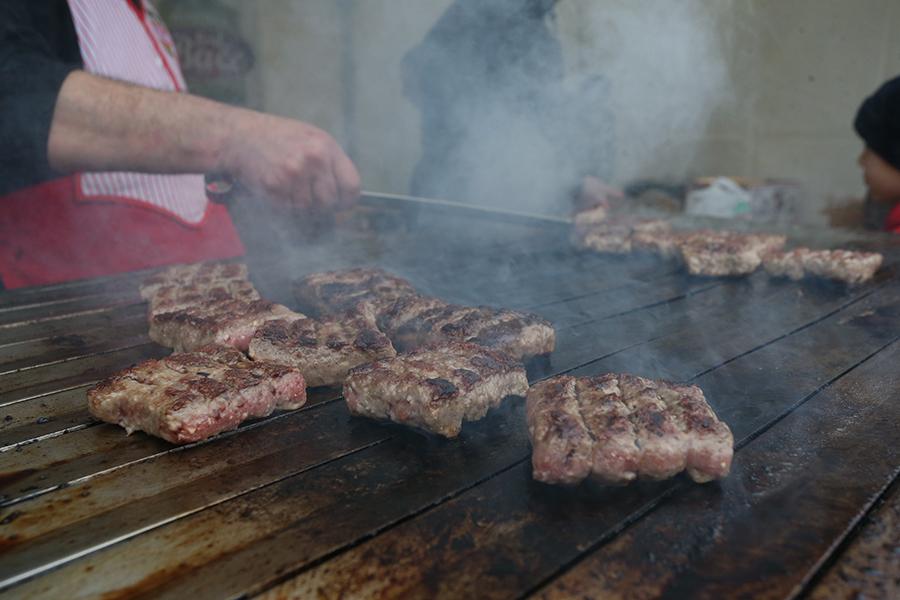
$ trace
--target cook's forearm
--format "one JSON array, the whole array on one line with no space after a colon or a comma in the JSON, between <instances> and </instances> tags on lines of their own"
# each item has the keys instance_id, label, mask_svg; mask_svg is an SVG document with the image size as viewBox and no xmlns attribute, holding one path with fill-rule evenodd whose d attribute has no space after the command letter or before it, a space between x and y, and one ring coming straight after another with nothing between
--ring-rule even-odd
<instances>
[{"instance_id":1,"label":"cook's forearm","mask_svg":"<svg viewBox=\"0 0 900 600\"><path fill-rule=\"evenodd\" d=\"M61 172L117 170L175 173L203 173L219 170L222 164L222 155L237 124L249 112L191 95L158 91L123 83L76 71L67 78L59 94L49 136L48 153L50 165Z\"/></svg>"}]
</instances>

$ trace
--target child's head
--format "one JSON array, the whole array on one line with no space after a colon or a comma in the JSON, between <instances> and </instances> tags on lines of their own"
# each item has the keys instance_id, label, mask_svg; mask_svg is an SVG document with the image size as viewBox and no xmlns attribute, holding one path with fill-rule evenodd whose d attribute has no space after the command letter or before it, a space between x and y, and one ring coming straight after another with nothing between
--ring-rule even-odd
<instances>
[{"instance_id":1,"label":"child's head","mask_svg":"<svg viewBox=\"0 0 900 600\"><path fill-rule=\"evenodd\" d=\"M863 176L872 198L876 200L885 202L900 201L900 169L887 162L876 152L867 146L863 151L858 160L859 164L863 170Z\"/></svg>"},{"instance_id":2,"label":"child's head","mask_svg":"<svg viewBox=\"0 0 900 600\"><path fill-rule=\"evenodd\" d=\"M857 132L865 142L866 147L859 159L859 163L863 170L866 183L873 198L880 201L900 201L900 77L885 84L860 107L854 124Z\"/></svg>"}]
</instances>

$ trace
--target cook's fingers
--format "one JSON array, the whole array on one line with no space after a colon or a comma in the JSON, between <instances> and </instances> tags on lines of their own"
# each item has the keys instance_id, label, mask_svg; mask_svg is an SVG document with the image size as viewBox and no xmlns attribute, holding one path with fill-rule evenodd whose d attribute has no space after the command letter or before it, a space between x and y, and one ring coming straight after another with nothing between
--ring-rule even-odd
<instances>
[{"instance_id":1,"label":"cook's fingers","mask_svg":"<svg viewBox=\"0 0 900 600\"><path fill-rule=\"evenodd\" d=\"M347 208L351 206L357 199L360 193L360 176L355 166L348 156L339 148L333 161L333 169L337 183L341 206Z\"/></svg>"},{"instance_id":2,"label":"cook's fingers","mask_svg":"<svg viewBox=\"0 0 900 600\"><path fill-rule=\"evenodd\" d=\"M313 199L312 184L311 180L307 177L301 177L294 181L291 192L290 207L296 210L307 210L314 205Z\"/></svg>"},{"instance_id":3,"label":"cook's fingers","mask_svg":"<svg viewBox=\"0 0 900 600\"><path fill-rule=\"evenodd\" d=\"M339 197L338 186L334 174L331 169L324 169L315 174L312 184L312 205L317 208L323 210L334 210L334 206L340 201Z\"/></svg>"}]
</instances>

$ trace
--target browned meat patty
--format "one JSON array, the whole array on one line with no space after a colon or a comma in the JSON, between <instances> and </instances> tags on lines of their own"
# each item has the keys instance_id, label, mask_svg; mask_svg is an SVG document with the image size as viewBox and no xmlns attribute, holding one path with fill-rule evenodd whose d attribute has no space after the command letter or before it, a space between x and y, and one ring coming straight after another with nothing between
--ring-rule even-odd
<instances>
[{"instance_id":1,"label":"browned meat patty","mask_svg":"<svg viewBox=\"0 0 900 600\"><path fill-rule=\"evenodd\" d=\"M432 297L415 295L401 298L382 312L378 321L380 326L391 338L398 350L405 351L450 340L472 342L500 351L516 359L548 354L555 349L555 331L549 322L535 315L517 311L487 307L471 307L449 304Z\"/></svg>"},{"instance_id":2,"label":"browned meat patty","mask_svg":"<svg viewBox=\"0 0 900 600\"><path fill-rule=\"evenodd\" d=\"M296 313L285 307L265 300L244 301L240 300L227 300L223 301L207 301L178 310L151 315L149 338L162 345L180 351L190 351L210 343L215 343L231 346L243 351L248 351L250 341L255 332L266 322L279 319L296 319L303 318L302 314Z\"/></svg>"},{"instance_id":3,"label":"browned meat patty","mask_svg":"<svg viewBox=\"0 0 900 600\"><path fill-rule=\"evenodd\" d=\"M209 346L192 353L174 354L164 359L143 362L97 384L87 393L89 410L96 418L124 427L128 433L139 430L177 444L199 441L221 432L234 429L247 418L267 416L276 408L298 408L306 402L305 382L300 372L292 368L264 362L251 362L235 349L218 346Z\"/></svg>"},{"instance_id":4,"label":"browned meat patty","mask_svg":"<svg viewBox=\"0 0 900 600\"><path fill-rule=\"evenodd\" d=\"M772 252L764 257L764 266L767 272L776 277L787 277L793 280L798 280L808 276L842 281L853 286L871 280L883 263L883 256L878 253L863 252L844 250L811 250L807 248L798 248L784 252Z\"/></svg>"},{"instance_id":5,"label":"browned meat patty","mask_svg":"<svg viewBox=\"0 0 900 600\"><path fill-rule=\"evenodd\" d=\"M144 280L140 287L141 296L146 300L150 300L165 288L190 285L205 289L218 286L228 282L236 281L249 282L247 266L239 263L196 263L194 264L178 265L170 267Z\"/></svg>"},{"instance_id":6,"label":"browned meat patty","mask_svg":"<svg viewBox=\"0 0 900 600\"><path fill-rule=\"evenodd\" d=\"M593 465L594 443L579 406L575 377L562 376L546 380L531 387L527 393L527 419L529 434L533 448L532 461L534 479L548 483L575 484L591 475Z\"/></svg>"},{"instance_id":7,"label":"browned meat patty","mask_svg":"<svg viewBox=\"0 0 900 600\"><path fill-rule=\"evenodd\" d=\"M417 294L409 283L379 269L354 269L350 270L309 275L295 285L295 292L305 308L310 308L321 314L334 314L341 308L345 307L374 316L378 327L385 332L399 351L412 350L426 345L447 341L472 341L503 352L517 358L549 354L555 348L555 332L548 322L534 315L517 311L484 307L471 307L449 304L440 299Z\"/></svg>"},{"instance_id":8,"label":"browned meat patty","mask_svg":"<svg viewBox=\"0 0 900 600\"><path fill-rule=\"evenodd\" d=\"M343 384L349 370L363 364L397 355L387 336L377 329L373 319L357 313L349 313L337 318L327 318L321 321L311 319L283 320L270 321L259 329L250 342L249 350L251 358L295 367L302 373L310 387L337 385Z\"/></svg>"},{"instance_id":9,"label":"browned meat patty","mask_svg":"<svg viewBox=\"0 0 900 600\"><path fill-rule=\"evenodd\" d=\"M357 268L352 269L311 274L295 282L293 288L295 296L303 309L314 315L320 316L340 314L349 309L359 308L362 303L362 310L370 310L377 315L388 305L399 298L416 293L413 287L408 281L376 268Z\"/></svg>"},{"instance_id":10,"label":"browned meat patty","mask_svg":"<svg viewBox=\"0 0 900 600\"><path fill-rule=\"evenodd\" d=\"M199 263L171 267L145 280L141 286L141 295L149 302L149 317L166 312L172 312L201 304L231 300L255 301L260 299L259 294L248 278L247 268L244 264L220 263Z\"/></svg>"},{"instance_id":11,"label":"browned meat patty","mask_svg":"<svg viewBox=\"0 0 900 600\"><path fill-rule=\"evenodd\" d=\"M414 338L409 344L404 344L401 336L414 335L421 325L420 324L427 316L440 311L447 307L448 303L438 298L416 294L409 294L402 297L389 304L386 308L377 315L377 323L379 328L386 333L399 345L409 345L417 343Z\"/></svg>"},{"instance_id":12,"label":"browned meat patty","mask_svg":"<svg viewBox=\"0 0 900 600\"><path fill-rule=\"evenodd\" d=\"M763 266L767 273L775 277L786 277L795 281L802 279L806 276L806 272L805 261L807 256L811 251L805 248L800 248L788 251L777 251L766 254L763 258Z\"/></svg>"},{"instance_id":13,"label":"browned meat patty","mask_svg":"<svg viewBox=\"0 0 900 600\"><path fill-rule=\"evenodd\" d=\"M528 391L526 407L528 426L533 448L533 475L536 480L558 484L573 484L589 477L608 483L621 484L640 478L665 479L685 470L698 483L727 476L733 453L733 438L728 426L718 420L698 387L655 381L631 375L607 374L599 377L579 378L560 376L536 384Z\"/></svg>"},{"instance_id":14,"label":"browned meat patty","mask_svg":"<svg viewBox=\"0 0 900 600\"><path fill-rule=\"evenodd\" d=\"M352 369L344 385L344 397L351 412L356 415L387 420L421 429L451 438L459 434L463 421L473 421L483 418L490 408L496 407L508 396L525 394L528 386L524 368L509 357L474 344L462 343L449 343L441 347L424 349Z\"/></svg>"},{"instance_id":15,"label":"browned meat patty","mask_svg":"<svg viewBox=\"0 0 900 600\"><path fill-rule=\"evenodd\" d=\"M193 282L182 285L163 286L149 300L149 314L152 315L170 312L209 302L218 302L230 300L254 301L260 299L260 295L251 282L244 280L222 280L209 285L204 285Z\"/></svg>"},{"instance_id":16,"label":"browned meat patty","mask_svg":"<svg viewBox=\"0 0 900 600\"><path fill-rule=\"evenodd\" d=\"M635 230L631 236L632 248L635 251L654 254L667 259L680 257L679 245L684 234L679 232L674 232L670 228L644 229Z\"/></svg>"},{"instance_id":17,"label":"browned meat patty","mask_svg":"<svg viewBox=\"0 0 900 600\"><path fill-rule=\"evenodd\" d=\"M782 248L786 241L786 236L762 234L745 234L733 232L703 230L683 236L679 245L681 256L690 273L695 275L712 276L733 276L750 274L760 266L763 256Z\"/></svg>"},{"instance_id":18,"label":"browned meat patty","mask_svg":"<svg viewBox=\"0 0 900 600\"><path fill-rule=\"evenodd\" d=\"M626 224L604 221L576 230L573 241L578 248L602 253L617 254L626 254L632 251L632 227Z\"/></svg>"},{"instance_id":19,"label":"browned meat patty","mask_svg":"<svg viewBox=\"0 0 900 600\"><path fill-rule=\"evenodd\" d=\"M576 229L586 230L592 226L607 220L609 217L609 211L607 207L601 205L585 210L578 212L574 215L573 220Z\"/></svg>"},{"instance_id":20,"label":"browned meat patty","mask_svg":"<svg viewBox=\"0 0 900 600\"><path fill-rule=\"evenodd\" d=\"M611 217L601 220L588 219L591 213L583 213L580 220L576 217L573 241L577 247L602 253L626 254L636 250L655 250L659 245L655 240L660 239L664 240L671 231L671 224L666 220L623 216Z\"/></svg>"}]
</instances>

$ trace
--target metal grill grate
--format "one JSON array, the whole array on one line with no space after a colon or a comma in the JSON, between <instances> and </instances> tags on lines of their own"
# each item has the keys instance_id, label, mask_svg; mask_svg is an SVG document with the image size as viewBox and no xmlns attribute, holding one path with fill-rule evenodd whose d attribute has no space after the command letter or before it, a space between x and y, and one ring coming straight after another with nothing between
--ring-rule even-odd
<instances>
[{"instance_id":1,"label":"metal grill grate","mask_svg":"<svg viewBox=\"0 0 900 600\"><path fill-rule=\"evenodd\" d=\"M562 231L508 230L472 225L464 238L446 233L409 234L372 252L371 240L344 239L292 264L291 278L317 269L376 263L407 277L424 290L455 301L531 309L551 319L558 328L558 349L550 359L528 365L531 380L562 373L636 372L651 377L697 382L734 433L738 445L733 474L722 483L696 487L680 479L621 488L554 489L532 482L522 403L512 402L448 442L350 417L335 390L316 390L305 409L256 421L207 442L181 447L90 420L84 394L95 381L138 361L167 353L146 338L145 308L137 294L138 275L0 294L0 587L20 594L149 595L179 598L279 594L499 597L624 594L628 596L766 594L788 596L805 589L876 499L895 480L900 464L893 425L899 422L900 246L880 240L889 265L873 284L851 291L837 285L772 282L761 273L742 280L688 278L675 265L644 258L612 258L572 253ZM263 289L285 289L285 261L251 260L251 272Z\"/></svg>"}]
</instances>

